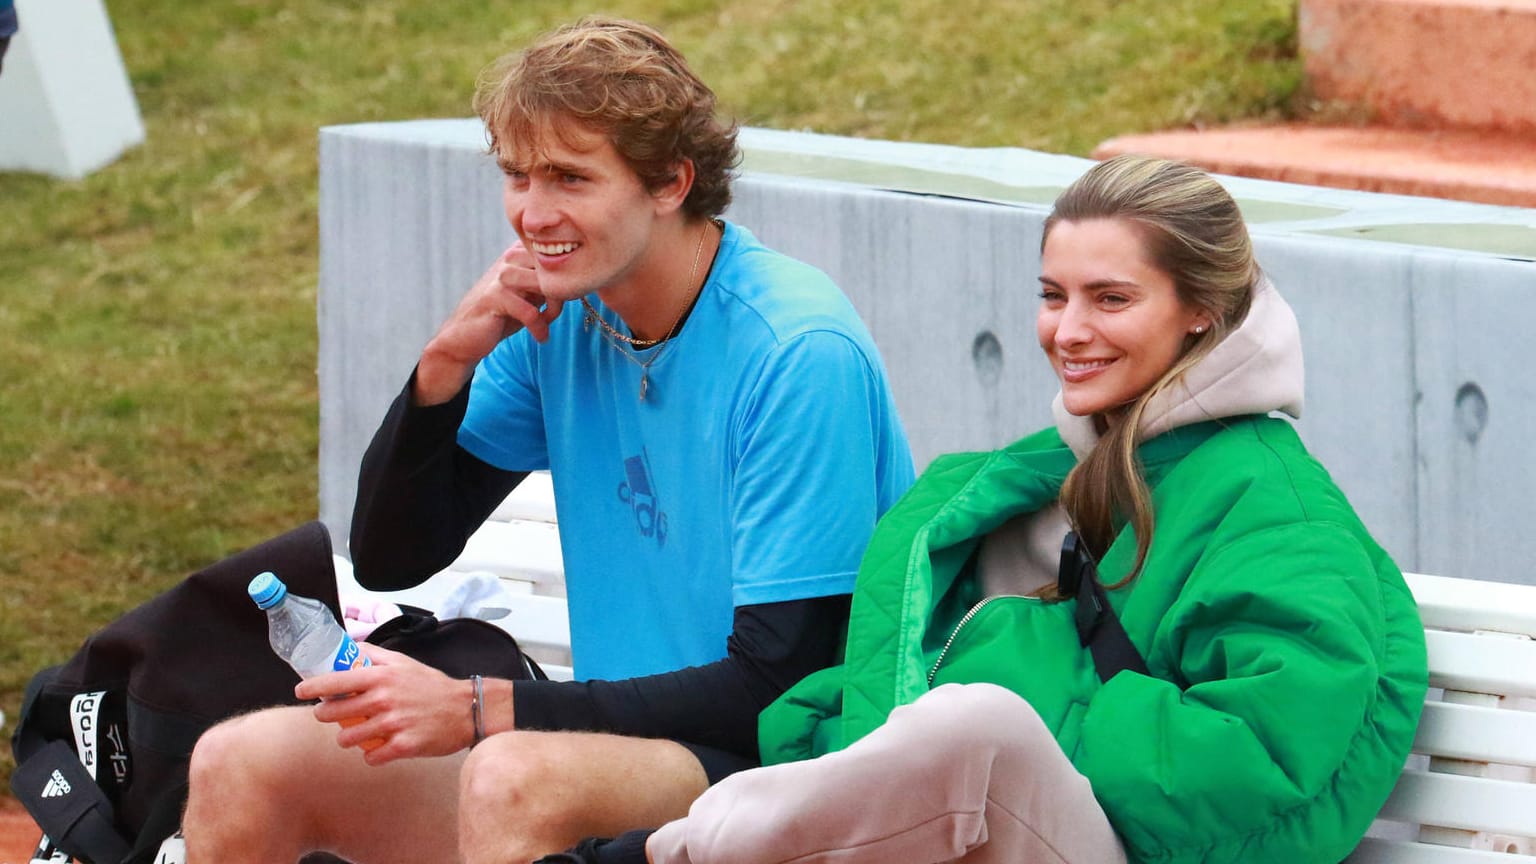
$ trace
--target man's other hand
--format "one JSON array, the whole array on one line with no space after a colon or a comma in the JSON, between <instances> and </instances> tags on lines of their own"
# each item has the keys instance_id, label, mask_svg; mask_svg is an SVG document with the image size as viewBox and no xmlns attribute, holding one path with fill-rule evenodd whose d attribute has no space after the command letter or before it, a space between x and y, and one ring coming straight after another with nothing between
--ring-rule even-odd
<instances>
[{"instance_id":1,"label":"man's other hand","mask_svg":"<svg viewBox=\"0 0 1536 864\"><path fill-rule=\"evenodd\" d=\"M413 398L417 405L436 405L453 398L473 373L476 364L502 341L522 329L527 329L535 340L542 342L548 338L550 323L559 316L564 303L545 298L539 289L533 258L520 242L515 242L482 275L424 349L417 368Z\"/></svg>"}]
</instances>

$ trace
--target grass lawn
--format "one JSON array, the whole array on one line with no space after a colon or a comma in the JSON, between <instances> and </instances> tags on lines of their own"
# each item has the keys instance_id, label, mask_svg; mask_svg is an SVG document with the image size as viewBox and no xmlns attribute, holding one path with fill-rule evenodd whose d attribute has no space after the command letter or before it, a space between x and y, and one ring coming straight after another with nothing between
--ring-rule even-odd
<instances>
[{"instance_id":1,"label":"grass lawn","mask_svg":"<svg viewBox=\"0 0 1536 864\"><path fill-rule=\"evenodd\" d=\"M859 136L1084 153L1105 137L1128 132L1285 113L1300 81L1291 0L904 0L618 0L606 5L549 0L490 3L459 0L109 0L109 9L148 131L148 143L81 182L0 173L0 555L0 707L14 720L24 684L36 669L65 659L88 633L192 570L316 516L317 424L315 296L317 278L316 129L336 123L468 115L474 78L485 63L554 24L597 10L649 20L670 34L743 123ZM0 748L0 781L12 768L8 748Z\"/></svg>"}]
</instances>

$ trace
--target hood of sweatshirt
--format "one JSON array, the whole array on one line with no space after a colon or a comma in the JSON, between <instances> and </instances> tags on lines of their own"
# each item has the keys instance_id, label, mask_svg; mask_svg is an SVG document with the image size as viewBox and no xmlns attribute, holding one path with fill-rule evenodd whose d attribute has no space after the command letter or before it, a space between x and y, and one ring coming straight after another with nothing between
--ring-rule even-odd
<instances>
[{"instance_id":1,"label":"hood of sweatshirt","mask_svg":"<svg viewBox=\"0 0 1536 864\"><path fill-rule=\"evenodd\" d=\"M1266 275L1258 282L1250 309L1245 319L1200 361L1147 405L1138 428L1138 440L1147 440L1175 428L1197 422L1247 414L1278 412L1299 419L1303 405L1304 377L1300 332L1293 312ZM1068 414L1059 391L1051 407L1061 437L1081 460L1097 443L1100 437L1091 417Z\"/></svg>"}]
</instances>

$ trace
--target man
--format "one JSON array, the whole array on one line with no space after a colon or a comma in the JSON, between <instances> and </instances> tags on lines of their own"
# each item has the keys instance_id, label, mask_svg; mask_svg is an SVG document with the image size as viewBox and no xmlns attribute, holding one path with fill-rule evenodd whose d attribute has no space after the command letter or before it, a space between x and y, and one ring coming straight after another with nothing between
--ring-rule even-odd
<instances>
[{"instance_id":1,"label":"man","mask_svg":"<svg viewBox=\"0 0 1536 864\"><path fill-rule=\"evenodd\" d=\"M548 467L555 481L578 682L455 681L399 655L369 648L375 666L304 681L298 696L330 699L313 709L275 709L223 724L204 737L195 753L185 828L191 862L290 861L309 849L330 849L358 864L459 858L471 862L528 862L592 834L607 836L680 817L709 784L757 762L756 715L805 673L835 661L855 570L875 520L913 480L910 456L876 350L850 305L822 273L762 247L746 230L717 218L729 201L729 171L736 159L735 130L714 118L714 96L658 32L627 21L588 19L543 37L493 75L476 100L505 179L502 200L518 241L488 269L428 345L364 459L351 547L360 582L382 590L416 583L454 558L467 536L527 471Z\"/></svg>"}]
</instances>

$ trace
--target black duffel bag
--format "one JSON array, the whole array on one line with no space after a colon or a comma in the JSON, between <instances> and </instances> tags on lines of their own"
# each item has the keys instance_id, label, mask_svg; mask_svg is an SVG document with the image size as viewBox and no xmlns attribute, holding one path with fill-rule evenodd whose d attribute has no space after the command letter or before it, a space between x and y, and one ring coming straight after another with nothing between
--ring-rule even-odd
<instances>
[{"instance_id":1,"label":"black duffel bag","mask_svg":"<svg viewBox=\"0 0 1536 864\"><path fill-rule=\"evenodd\" d=\"M188 762L197 737L220 720L265 707L297 703L292 692L299 678L268 646L266 615L251 602L245 589L253 576L267 569L279 575L294 594L319 599L340 619L331 544L323 524L312 522L214 564L127 613L92 635L67 663L39 672L28 685L11 744L17 767L11 778L12 791L44 831L37 859L98 864L165 864L180 859L170 850L179 843L179 817L185 801ZM379 627L368 640L409 655L462 679L474 674L511 679L543 678L543 673L502 629L470 618L439 621L415 609Z\"/></svg>"}]
</instances>

